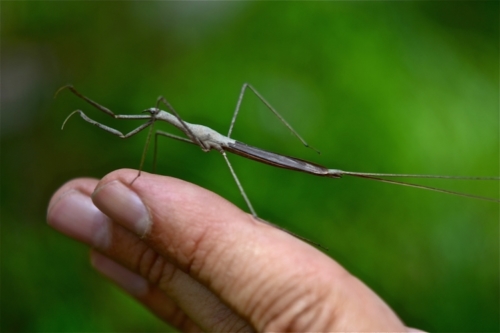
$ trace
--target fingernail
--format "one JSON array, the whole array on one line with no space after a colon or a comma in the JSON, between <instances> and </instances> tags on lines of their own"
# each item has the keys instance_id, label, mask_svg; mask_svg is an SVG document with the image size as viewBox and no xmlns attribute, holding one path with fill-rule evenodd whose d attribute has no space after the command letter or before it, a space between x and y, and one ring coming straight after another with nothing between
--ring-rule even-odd
<instances>
[{"instance_id":1,"label":"fingernail","mask_svg":"<svg viewBox=\"0 0 500 333\"><path fill-rule=\"evenodd\" d=\"M92 203L91 198L76 190L71 190L61 195L56 203L50 207L47 216L48 224L57 230L68 236L103 250L109 246L111 239L111 223L107 216L105 215Z\"/></svg>"},{"instance_id":2,"label":"fingernail","mask_svg":"<svg viewBox=\"0 0 500 333\"><path fill-rule=\"evenodd\" d=\"M118 181L113 181L97 189L92 195L92 199L95 205L109 217L113 220L121 224L128 229L134 232L141 237L147 233L151 224L149 213L142 201L137 194L128 187Z\"/></svg>"},{"instance_id":3,"label":"fingernail","mask_svg":"<svg viewBox=\"0 0 500 333\"><path fill-rule=\"evenodd\" d=\"M138 297L146 295L149 289L149 286L147 280L140 276L134 273L105 256L97 252L91 252L91 263L94 268L117 284L132 295Z\"/></svg>"}]
</instances>

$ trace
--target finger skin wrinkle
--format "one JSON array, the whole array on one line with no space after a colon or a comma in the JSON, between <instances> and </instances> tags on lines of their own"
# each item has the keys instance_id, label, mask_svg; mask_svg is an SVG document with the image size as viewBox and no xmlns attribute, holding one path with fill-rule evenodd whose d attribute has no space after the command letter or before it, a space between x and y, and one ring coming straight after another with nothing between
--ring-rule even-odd
<instances>
[{"instance_id":1,"label":"finger skin wrinkle","mask_svg":"<svg viewBox=\"0 0 500 333\"><path fill-rule=\"evenodd\" d=\"M267 301L265 307L261 307L256 315L257 322L261 323L263 331L283 331L279 324L280 318L287 317L292 317L286 315L296 302L301 301L305 292L301 290L301 284L297 285L295 281L282 283L282 286L272 286L268 287L269 291L266 291L264 295L273 295L273 298ZM258 300L262 296L257 296Z\"/></svg>"},{"instance_id":2,"label":"finger skin wrinkle","mask_svg":"<svg viewBox=\"0 0 500 333\"><path fill-rule=\"evenodd\" d=\"M199 277L200 271L203 267L213 247L210 243L205 241L207 239L211 239L211 237L207 228L202 228L196 232L192 232L188 240L185 244L179 244L177 248L180 248L180 254L182 254L185 259L184 268L186 273L192 276Z\"/></svg>"},{"instance_id":3,"label":"finger skin wrinkle","mask_svg":"<svg viewBox=\"0 0 500 333\"><path fill-rule=\"evenodd\" d=\"M269 281L273 281L271 275L263 275L256 277L250 281L247 286L252 293L249 297L246 312L253 323L260 323L260 326L264 326L266 315L269 315L270 311L273 307L275 302L281 297L281 293L276 291L281 287L269 282ZM269 300L269 295L278 295L273 300ZM263 327L258 327L261 332ZM261 283L261 281L266 281L265 283ZM255 286L256 284L260 284L260 286Z\"/></svg>"},{"instance_id":4,"label":"finger skin wrinkle","mask_svg":"<svg viewBox=\"0 0 500 333\"><path fill-rule=\"evenodd\" d=\"M232 280L226 273L234 266L234 254L233 256L234 247L218 237L210 237L208 242L199 243L198 250L191 263L191 269L198 277L206 283L209 289L216 290L220 295L224 295L226 288L230 288Z\"/></svg>"},{"instance_id":5,"label":"finger skin wrinkle","mask_svg":"<svg viewBox=\"0 0 500 333\"><path fill-rule=\"evenodd\" d=\"M252 250L245 249L255 247L249 238L248 244L235 245L235 241L227 237L223 237L223 231L217 234L217 230L213 231L211 230L204 235L213 234L205 240L198 243L198 250L191 263L191 272L211 290L217 293L223 301L233 300L237 299L239 306L238 313L248 319L248 312L241 310L246 308L252 293L247 290L258 290L258 286L255 286L259 280L251 266L252 261L255 257Z\"/></svg>"},{"instance_id":6,"label":"finger skin wrinkle","mask_svg":"<svg viewBox=\"0 0 500 333\"><path fill-rule=\"evenodd\" d=\"M330 322L334 312L335 304L338 304L335 294L335 285L337 285L337 275L322 275L317 273L313 269L302 267L306 272L301 270L287 277L285 281L262 288L255 296L253 303L260 301L260 305L254 305L254 308L259 306L257 310L252 311L252 323L260 323L258 327L259 331L326 331L331 330ZM266 278L266 284L270 280ZM272 295L271 300L268 295ZM327 304L334 304L330 306Z\"/></svg>"},{"instance_id":7,"label":"finger skin wrinkle","mask_svg":"<svg viewBox=\"0 0 500 333\"><path fill-rule=\"evenodd\" d=\"M227 238L221 237L222 233L217 233L218 229L208 227L196 233L197 237L188 245L189 251L182 251L187 254L188 260L185 270L188 274L195 277L205 285L208 289L216 291L217 294L224 295L226 289L233 289L235 293L239 292L230 286L233 279L224 276L228 268L233 267L233 262L235 257L229 250L235 248L228 243ZM212 314L213 317L211 330L219 332L253 332L246 322L242 320L226 307L221 307ZM205 305L213 308L212 300L208 299L206 300L199 300L199 302L209 302ZM221 281L216 286L214 281ZM220 299L224 303L224 299Z\"/></svg>"},{"instance_id":8,"label":"finger skin wrinkle","mask_svg":"<svg viewBox=\"0 0 500 333\"><path fill-rule=\"evenodd\" d=\"M118 225L114 225L112 228L112 234L111 238L112 246L107 250L104 253L108 256L115 258L122 258L123 254L123 247L125 243L128 249L127 253L132 254L130 261L126 260L123 261L123 264L125 264L131 269L136 272L139 272L138 267L139 262L140 264L140 258L144 252L148 249L147 245L129 231Z\"/></svg>"},{"instance_id":9,"label":"finger skin wrinkle","mask_svg":"<svg viewBox=\"0 0 500 333\"><path fill-rule=\"evenodd\" d=\"M232 312L227 309L229 308L222 308L216 316L217 320L213 321L213 332L254 332L250 328L245 322L234 316Z\"/></svg>"},{"instance_id":10,"label":"finger skin wrinkle","mask_svg":"<svg viewBox=\"0 0 500 333\"><path fill-rule=\"evenodd\" d=\"M163 254L168 255L182 270L188 274L196 274L196 268L194 263L197 259L204 260L205 239L210 238L210 223L203 222L203 223L197 221L200 215L203 216L203 212L196 211L196 203L190 204L189 202L180 204L185 209L179 214L176 205L165 207L152 207L153 225L149 235L147 236L148 242L154 246L157 244ZM183 198L185 194L181 193L175 198L170 200L174 202Z\"/></svg>"},{"instance_id":11,"label":"finger skin wrinkle","mask_svg":"<svg viewBox=\"0 0 500 333\"><path fill-rule=\"evenodd\" d=\"M132 235L129 231L118 226L113 229L113 241L116 245L111 248L107 253L108 256L122 258L123 263L131 269L145 278L152 284L157 284L165 272L165 267L168 267L167 261L153 249L148 246L144 241ZM123 251L123 246L127 246L127 252L130 256L126 259L123 255L120 251ZM117 250L120 253L115 253ZM118 244L123 244L119 246Z\"/></svg>"},{"instance_id":12,"label":"finger skin wrinkle","mask_svg":"<svg viewBox=\"0 0 500 333\"><path fill-rule=\"evenodd\" d=\"M324 332L330 330L334 326L329 326L330 322L329 318L333 318L331 309L325 293L324 295L312 293L305 296L300 302L304 302L300 309L292 318L282 317L285 321L280 322L280 318L276 318L276 321L269 324L270 330L279 330L289 332L302 332L307 330ZM275 329L271 328L275 325Z\"/></svg>"},{"instance_id":13,"label":"finger skin wrinkle","mask_svg":"<svg viewBox=\"0 0 500 333\"><path fill-rule=\"evenodd\" d=\"M191 319L185 313L180 307L175 307L175 308L169 315L168 320L171 325L178 328L182 331L184 332L191 331L199 331L199 328L195 326L195 325Z\"/></svg>"},{"instance_id":14,"label":"finger skin wrinkle","mask_svg":"<svg viewBox=\"0 0 500 333\"><path fill-rule=\"evenodd\" d=\"M227 260L234 257L231 253L231 249L235 248L228 243L227 231L221 230L220 221L210 221L202 224L190 224L189 230L185 231L186 236L180 235L178 239L184 242L174 241L171 247L169 247L169 252L173 254L172 258L176 258L184 271L188 274L205 282L210 289L214 280L220 281L220 274L224 272L232 264Z\"/></svg>"},{"instance_id":15,"label":"finger skin wrinkle","mask_svg":"<svg viewBox=\"0 0 500 333\"><path fill-rule=\"evenodd\" d=\"M269 311L275 314L264 323L263 331L283 332L325 331L328 331L327 322L320 320L322 311L328 305L327 299L328 291L323 291L323 293L319 290L304 289L299 286L296 289L289 292L281 299L277 299L271 306ZM327 318L321 318L324 320Z\"/></svg>"},{"instance_id":16,"label":"finger skin wrinkle","mask_svg":"<svg viewBox=\"0 0 500 333\"><path fill-rule=\"evenodd\" d=\"M140 274L148 279L151 283L156 284L164 277L166 265L166 260L161 256L154 250L150 248L148 248L140 254L138 258L137 266L137 270Z\"/></svg>"}]
</instances>

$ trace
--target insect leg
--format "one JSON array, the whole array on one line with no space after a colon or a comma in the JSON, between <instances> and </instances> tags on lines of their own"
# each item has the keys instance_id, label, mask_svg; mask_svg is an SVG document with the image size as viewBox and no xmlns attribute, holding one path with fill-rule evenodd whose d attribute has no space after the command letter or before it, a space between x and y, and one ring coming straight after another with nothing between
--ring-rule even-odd
<instances>
[{"instance_id":1,"label":"insect leg","mask_svg":"<svg viewBox=\"0 0 500 333\"><path fill-rule=\"evenodd\" d=\"M238 187L240 192L244 199L250 211L255 218L259 218L258 217L246 194L237 176L224 151L220 151L223 156L226 162L235 181Z\"/></svg>"},{"instance_id":2,"label":"insect leg","mask_svg":"<svg viewBox=\"0 0 500 333\"><path fill-rule=\"evenodd\" d=\"M266 101L254 87L247 83L244 83L241 90L233 117L229 128L228 137L230 137L238 114L244 94L247 88L249 88L268 108L292 133L294 135L301 141L304 146L313 150L320 154L320 152L309 145L292 127L270 104L270 103Z\"/></svg>"},{"instance_id":3,"label":"insect leg","mask_svg":"<svg viewBox=\"0 0 500 333\"><path fill-rule=\"evenodd\" d=\"M157 160L158 140L158 136L163 136L171 138L192 144L196 144L196 143L192 141L182 137L169 133L158 130L155 133L154 153L153 173L154 172L155 172L157 164Z\"/></svg>"},{"instance_id":4,"label":"insect leg","mask_svg":"<svg viewBox=\"0 0 500 333\"><path fill-rule=\"evenodd\" d=\"M83 119L87 122L104 130L111 133L124 139L132 136L136 134L152 124L152 121L149 121L143 124L130 132L126 134L124 134L121 132L117 130L93 120L87 116L80 110L76 110L70 114L64 121L61 129L63 129L66 123L69 119L72 116L77 113L79 113L82 119Z\"/></svg>"},{"instance_id":5,"label":"insect leg","mask_svg":"<svg viewBox=\"0 0 500 333\"><path fill-rule=\"evenodd\" d=\"M177 112L171 105L163 96L159 96L157 100L156 108L158 109L159 103L161 102L167 106L172 113L179 121L182 125L185 131L184 131L189 138L195 143L199 145L204 151L209 151L210 149L195 135L193 133L189 127L182 119Z\"/></svg>"}]
</instances>

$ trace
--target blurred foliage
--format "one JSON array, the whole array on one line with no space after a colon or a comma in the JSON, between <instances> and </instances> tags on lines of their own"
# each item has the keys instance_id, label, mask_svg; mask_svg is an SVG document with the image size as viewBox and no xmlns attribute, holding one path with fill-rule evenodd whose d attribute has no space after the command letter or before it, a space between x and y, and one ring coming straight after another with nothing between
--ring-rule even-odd
<instances>
[{"instance_id":1,"label":"blurred foliage","mask_svg":"<svg viewBox=\"0 0 500 333\"><path fill-rule=\"evenodd\" d=\"M66 91L55 100L51 97L59 87L70 82L88 96L118 113L134 114L154 104L158 95L164 95L188 122L204 124L226 134L242 83L250 81L321 155L305 149L253 95L246 95L233 137L253 145L318 162L329 167L353 171L465 175L499 175L499 2L46 2L1 2L1 330L22 332L111 331L162 331L169 329L115 287L105 281L87 265L87 249L50 229L45 223L45 211L50 196L64 181L81 176L101 177L118 168L137 168L146 133L123 141L74 117L61 132L61 123L70 112L79 108L95 119L126 132L141 122L114 121ZM329 254L378 293L409 326L432 331L499 331L499 215L498 204L355 179L333 180L277 169L233 156L229 157L259 215L329 248ZM247 210L222 158L215 152L204 154L196 147L166 140L160 143L159 172L200 184ZM432 181L423 184L496 197L499 190L497 182ZM151 170L152 155L145 168Z\"/></svg>"}]
</instances>

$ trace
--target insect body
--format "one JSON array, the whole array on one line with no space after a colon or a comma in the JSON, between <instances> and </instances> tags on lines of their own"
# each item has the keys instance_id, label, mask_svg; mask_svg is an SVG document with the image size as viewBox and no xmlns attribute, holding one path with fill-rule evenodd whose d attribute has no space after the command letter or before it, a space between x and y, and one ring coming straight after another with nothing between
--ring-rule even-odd
<instances>
[{"instance_id":1,"label":"insect body","mask_svg":"<svg viewBox=\"0 0 500 333\"><path fill-rule=\"evenodd\" d=\"M76 95L103 112L117 119L130 119L137 120L144 119L148 121L125 135L117 130L97 122L88 117L80 110L76 110L69 115L63 123L63 127L69 118L78 112L85 121L122 138L128 138L150 126L150 130L142 157L138 175L132 180L131 184L139 177L151 136L153 132L153 125L155 121L164 121L176 127L183 132L188 138L182 137L158 130L155 133L155 142L159 136L164 136L185 142L198 145L205 153L213 149L222 154L241 193L253 215L257 216L227 157L226 152L230 152L259 162L282 168L308 173L313 175L331 178L340 178L344 176L351 176L434 191L485 200L499 202L500 200L426 186L386 179L388 177L423 178L433 178L471 180L500 180L500 177L470 177L431 175L370 173L346 171L335 169L329 169L323 166L304 160L275 153L245 144L230 138L241 103L244 94L247 88L254 92L257 96L292 132L305 146L314 150L256 90L250 84L244 84L242 88L227 137L205 126L185 122L165 98L160 96L157 101L155 108L150 108L143 111L144 115L118 115L81 94L71 85L62 87L56 94L61 90L66 88L70 90ZM166 105L170 112L159 110L159 103ZM155 162L156 160L156 144L155 146Z\"/></svg>"}]
</instances>

